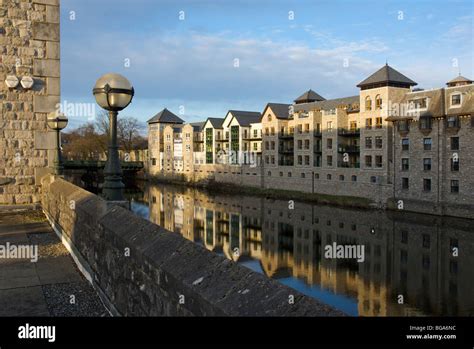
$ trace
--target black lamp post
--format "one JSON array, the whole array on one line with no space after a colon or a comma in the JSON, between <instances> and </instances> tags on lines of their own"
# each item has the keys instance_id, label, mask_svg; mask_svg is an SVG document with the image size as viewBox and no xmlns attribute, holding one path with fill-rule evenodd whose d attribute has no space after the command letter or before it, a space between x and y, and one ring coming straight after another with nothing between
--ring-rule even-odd
<instances>
[{"instance_id":1,"label":"black lamp post","mask_svg":"<svg viewBox=\"0 0 474 349\"><path fill-rule=\"evenodd\" d=\"M48 115L47 121L48 127L56 132L56 141L55 148L56 146L55 153L53 163L53 173L59 176L63 175L63 167L61 151L60 131L66 127L68 123L68 119L63 113L53 112Z\"/></svg>"},{"instance_id":2,"label":"black lamp post","mask_svg":"<svg viewBox=\"0 0 474 349\"><path fill-rule=\"evenodd\" d=\"M122 171L118 153L117 134L117 120L118 112L124 109L131 103L134 93L134 89L128 80L120 74L109 73L104 75L98 79L93 89L93 93L95 97L97 104L102 108L109 111L109 138L107 159L104 171L105 180L103 186L102 194L105 199L109 201L124 201L123 192L124 185L122 181Z\"/></svg>"}]
</instances>

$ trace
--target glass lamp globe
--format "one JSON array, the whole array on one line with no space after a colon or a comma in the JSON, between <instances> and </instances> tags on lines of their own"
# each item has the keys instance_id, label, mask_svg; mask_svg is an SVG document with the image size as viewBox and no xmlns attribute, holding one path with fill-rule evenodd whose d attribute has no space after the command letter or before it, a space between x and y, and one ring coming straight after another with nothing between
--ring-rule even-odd
<instances>
[{"instance_id":1,"label":"glass lamp globe","mask_svg":"<svg viewBox=\"0 0 474 349\"><path fill-rule=\"evenodd\" d=\"M122 75L114 73L109 73L100 77L97 81L93 89L93 93L97 103L103 109L111 111L119 111L127 107L131 103L134 93L134 89L129 81Z\"/></svg>"},{"instance_id":2,"label":"glass lamp globe","mask_svg":"<svg viewBox=\"0 0 474 349\"><path fill-rule=\"evenodd\" d=\"M53 112L48 115L47 122L49 128L53 130L57 130L59 131L63 129L67 126L68 122L68 119L65 114L61 113Z\"/></svg>"}]
</instances>

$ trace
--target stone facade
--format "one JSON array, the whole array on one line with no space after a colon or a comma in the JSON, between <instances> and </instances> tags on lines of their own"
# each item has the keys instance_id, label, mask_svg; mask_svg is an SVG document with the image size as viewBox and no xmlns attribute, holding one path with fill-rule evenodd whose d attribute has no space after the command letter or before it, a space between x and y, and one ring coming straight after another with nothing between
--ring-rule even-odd
<instances>
[{"instance_id":1,"label":"stone facade","mask_svg":"<svg viewBox=\"0 0 474 349\"><path fill-rule=\"evenodd\" d=\"M249 269L229 261L224 257L208 251L203 247L170 232L118 206L108 207L106 201L62 179L47 175L42 178L42 207L53 226L72 252L81 269L91 281L114 314L129 316L323 316L328 315L343 316L343 313ZM171 211L166 210L163 215L172 215ZM173 224L183 223L174 218ZM294 296L294 303L287 301ZM164 202L173 198L162 198Z\"/></svg>"},{"instance_id":2,"label":"stone facade","mask_svg":"<svg viewBox=\"0 0 474 349\"><path fill-rule=\"evenodd\" d=\"M0 97L1 101L0 130L0 204L27 204L38 203L40 199L40 188L39 177L49 171L48 166L52 165L52 150L54 146L54 133L49 131L47 125L47 114L55 110L60 101L59 0L0 0ZM31 89L24 89L21 84L14 88L9 88L5 82L7 76L15 76L20 80L24 77L33 77L34 83Z\"/></svg>"}]
</instances>

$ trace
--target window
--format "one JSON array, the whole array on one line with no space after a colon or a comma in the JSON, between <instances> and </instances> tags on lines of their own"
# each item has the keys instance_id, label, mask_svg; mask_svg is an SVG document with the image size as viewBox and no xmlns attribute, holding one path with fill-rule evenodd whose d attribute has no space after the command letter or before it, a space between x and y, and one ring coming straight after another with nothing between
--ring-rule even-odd
<instances>
[{"instance_id":1,"label":"window","mask_svg":"<svg viewBox=\"0 0 474 349\"><path fill-rule=\"evenodd\" d=\"M376 136L375 139L375 147L379 149L381 149L383 147L383 143L382 138L381 136Z\"/></svg>"},{"instance_id":2,"label":"window","mask_svg":"<svg viewBox=\"0 0 474 349\"><path fill-rule=\"evenodd\" d=\"M305 124L305 133L309 133L309 124Z\"/></svg>"},{"instance_id":3,"label":"window","mask_svg":"<svg viewBox=\"0 0 474 349\"><path fill-rule=\"evenodd\" d=\"M369 96L367 96L365 100L365 109L366 111L370 111L372 108L372 102Z\"/></svg>"},{"instance_id":4,"label":"window","mask_svg":"<svg viewBox=\"0 0 474 349\"><path fill-rule=\"evenodd\" d=\"M265 156L265 163L268 164L269 164L269 156Z\"/></svg>"},{"instance_id":5,"label":"window","mask_svg":"<svg viewBox=\"0 0 474 349\"><path fill-rule=\"evenodd\" d=\"M461 104L461 94L459 93L455 94L452 94L451 97L451 106L460 106Z\"/></svg>"},{"instance_id":6,"label":"window","mask_svg":"<svg viewBox=\"0 0 474 349\"><path fill-rule=\"evenodd\" d=\"M451 150L459 150L459 137L451 137Z\"/></svg>"},{"instance_id":7,"label":"window","mask_svg":"<svg viewBox=\"0 0 474 349\"><path fill-rule=\"evenodd\" d=\"M370 182L373 183L377 183L377 177L375 176L371 176L370 178Z\"/></svg>"},{"instance_id":8,"label":"window","mask_svg":"<svg viewBox=\"0 0 474 349\"><path fill-rule=\"evenodd\" d=\"M427 98L420 98L413 100L409 101L409 109L423 109L427 108Z\"/></svg>"},{"instance_id":9,"label":"window","mask_svg":"<svg viewBox=\"0 0 474 349\"><path fill-rule=\"evenodd\" d=\"M309 149L310 148L310 144L309 140L305 140L304 143L304 147L305 149Z\"/></svg>"},{"instance_id":10,"label":"window","mask_svg":"<svg viewBox=\"0 0 474 349\"><path fill-rule=\"evenodd\" d=\"M423 130L431 130L432 128L432 120L431 116L425 116L420 118L420 129Z\"/></svg>"},{"instance_id":11,"label":"window","mask_svg":"<svg viewBox=\"0 0 474 349\"><path fill-rule=\"evenodd\" d=\"M366 129L372 129L372 118L367 118L366 121Z\"/></svg>"},{"instance_id":12,"label":"window","mask_svg":"<svg viewBox=\"0 0 474 349\"><path fill-rule=\"evenodd\" d=\"M273 127L271 127L271 135L274 136L275 134L275 128Z\"/></svg>"},{"instance_id":13,"label":"window","mask_svg":"<svg viewBox=\"0 0 474 349\"><path fill-rule=\"evenodd\" d=\"M372 156L368 155L366 156L365 157L365 167L372 167Z\"/></svg>"},{"instance_id":14,"label":"window","mask_svg":"<svg viewBox=\"0 0 474 349\"><path fill-rule=\"evenodd\" d=\"M403 138L402 141L402 150L404 151L408 151L409 149L409 139L407 138Z\"/></svg>"},{"instance_id":15,"label":"window","mask_svg":"<svg viewBox=\"0 0 474 349\"><path fill-rule=\"evenodd\" d=\"M432 139L430 138L424 138L423 141L423 146L424 150L428 151L432 149Z\"/></svg>"},{"instance_id":16,"label":"window","mask_svg":"<svg viewBox=\"0 0 474 349\"><path fill-rule=\"evenodd\" d=\"M447 119L447 127L450 128L458 128L459 126L459 118L456 116L449 116Z\"/></svg>"},{"instance_id":17,"label":"window","mask_svg":"<svg viewBox=\"0 0 474 349\"><path fill-rule=\"evenodd\" d=\"M402 189L407 190L409 189L409 178L405 177L402 177Z\"/></svg>"},{"instance_id":18,"label":"window","mask_svg":"<svg viewBox=\"0 0 474 349\"><path fill-rule=\"evenodd\" d=\"M383 164L382 159L383 159L381 155L376 155L375 158L375 166L378 168L382 168Z\"/></svg>"},{"instance_id":19,"label":"window","mask_svg":"<svg viewBox=\"0 0 474 349\"><path fill-rule=\"evenodd\" d=\"M382 109L382 99L380 95L377 95L375 101L375 105L376 103L375 108L378 109Z\"/></svg>"},{"instance_id":20,"label":"window","mask_svg":"<svg viewBox=\"0 0 474 349\"><path fill-rule=\"evenodd\" d=\"M331 180L332 179L332 175L331 174L327 174L327 180Z\"/></svg>"},{"instance_id":21,"label":"window","mask_svg":"<svg viewBox=\"0 0 474 349\"><path fill-rule=\"evenodd\" d=\"M315 173L314 175L315 179L319 179L319 173Z\"/></svg>"},{"instance_id":22,"label":"window","mask_svg":"<svg viewBox=\"0 0 474 349\"><path fill-rule=\"evenodd\" d=\"M156 166L156 158L152 158L152 165L155 166Z\"/></svg>"},{"instance_id":23,"label":"window","mask_svg":"<svg viewBox=\"0 0 474 349\"><path fill-rule=\"evenodd\" d=\"M397 127L399 132L408 132L409 130L409 125L408 120L402 120L397 123Z\"/></svg>"},{"instance_id":24,"label":"window","mask_svg":"<svg viewBox=\"0 0 474 349\"><path fill-rule=\"evenodd\" d=\"M356 175L352 175L351 177L351 181L353 182L357 182L357 176Z\"/></svg>"},{"instance_id":25,"label":"window","mask_svg":"<svg viewBox=\"0 0 474 349\"><path fill-rule=\"evenodd\" d=\"M305 165L309 165L310 163L310 157L309 156L305 156L304 159Z\"/></svg>"},{"instance_id":26,"label":"window","mask_svg":"<svg viewBox=\"0 0 474 349\"><path fill-rule=\"evenodd\" d=\"M303 125L302 124L298 124L297 127L299 135L300 134L302 134L303 130Z\"/></svg>"},{"instance_id":27,"label":"window","mask_svg":"<svg viewBox=\"0 0 474 349\"><path fill-rule=\"evenodd\" d=\"M283 172L279 172L280 177L284 176L283 175Z\"/></svg>"},{"instance_id":28,"label":"window","mask_svg":"<svg viewBox=\"0 0 474 349\"><path fill-rule=\"evenodd\" d=\"M333 157L331 156L327 156L327 166L332 166L333 164Z\"/></svg>"},{"instance_id":29,"label":"window","mask_svg":"<svg viewBox=\"0 0 474 349\"><path fill-rule=\"evenodd\" d=\"M253 150L256 151L258 150L258 143L253 143Z\"/></svg>"},{"instance_id":30,"label":"window","mask_svg":"<svg viewBox=\"0 0 474 349\"><path fill-rule=\"evenodd\" d=\"M268 171L267 175L269 176L267 177L271 177L271 171Z\"/></svg>"},{"instance_id":31,"label":"window","mask_svg":"<svg viewBox=\"0 0 474 349\"><path fill-rule=\"evenodd\" d=\"M357 129L357 121L351 121L350 124L350 130L352 131L356 131Z\"/></svg>"},{"instance_id":32,"label":"window","mask_svg":"<svg viewBox=\"0 0 474 349\"><path fill-rule=\"evenodd\" d=\"M297 159L298 159L298 165L302 165L303 161L303 159L301 155L299 155Z\"/></svg>"},{"instance_id":33,"label":"window","mask_svg":"<svg viewBox=\"0 0 474 349\"><path fill-rule=\"evenodd\" d=\"M431 179L425 179L427 178L423 179L423 191L428 192L432 191L431 190Z\"/></svg>"},{"instance_id":34,"label":"window","mask_svg":"<svg viewBox=\"0 0 474 349\"><path fill-rule=\"evenodd\" d=\"M269 134L269 128L265 128L265 135L268 136Z\"/></svg>"},{"instance_id":35,"label":"window","mask_svg":"<svg viewBox=\"0 0 474 349\"><path fill-rule=\"evenodd\" d=\"M274 150L275 148L275 141L271 141L270 145L271 143L271 149Z\"/></svg>"},{"instance_id":36,"label":"window","mask_svg":"<svg viewBox=\"0 0 474 349\"><path fill-rule=\"evenodd\" d=\"M432 166L432 162L431 158L424 158L423 161L423 170L426 171L430 171Z\"/></svg>"},{"instance_id":37,"label":"window","mask_svg":"<svg viewBox=\"0 0 474 349\"><path fill-rule=\"evenodd\" d=\"M372 137L366 137L365 140L365 148L367 149L371 149L372 147Z\"/></svg>"},{"instance_id":38,"label":"window","mask_svg":"<svg viewBox=\"0 0 474 349\"><path fill-rule=\"evenodd\" d=\"M376 128L378 129L382 128L382 117L376 117Z\"/></svg>"},{"instance_id":39,"label":"window","mask_svg":"<svg viewBox=\"0 0 474 349\"><path fill-rule=\"evenodd\" d=\"M298 140L297 143L297 147L300 151L302 148L302 143L303 145L302 140Z\"/></svg>"},{"instance_id":40,"label":"window","mask_svg":"<svg viewBox=\"0 0 474 349\"><path fill-rule=\"evenodd\" d=\"M255 129L253 131L253 137L256 138L258 137L258 131L259 130Z\"/></svg>"},{"instance_id":41,"label":"window","mask_svg":"<svg viewBox=\"0 0 474 349\"><path fill-rule=\"evenodd\" d=\"M332 131L332 121L328 121L327 124L327 131Z\"/></svg>"},{"instance_id":42,"label":"window","mask_svg":"<svg viewBox=\"0 0 474 349\"><path fill-rule=\"evenodd\" d=\"M407 158L402 158L402 171L408 171L409 169L409 159Z\"/></svg>"},{"instance_id":43,"label":"window","mask_svg":"<svg viewBox=\"0 0 474 349\"><path fill-rule=\"evenodd\" d=\"M457 158L451 158L451 171L455 172L459 171L459 159Z\"/></svg>"},{"instance_id":44,"label":"window","mask_svg":"<svg viewBox=\"0 0 474 349\"><path fill-rule=\"evenodd\" d=\"M290 172L288 172L288 177L292 177L292 173Z\"/></svg>"},{"instance_id":45,"label":"window","mask_svg":"<svg viewBox=\"0 0 474 349\"><path fill-rule=\"evenodd\" d=\"M268 121L272 121L272 115L270 114L268 114L267 119Z\"/></svg>"},{"instance_id":46,"label":"window","mask_svg":"<svg viewBox=\"0 0 474 349\"><path fill-rule=\"evenodd\" d=\"M345 180L344 175L340 175L339 178L340 181L344 181Z\"/></svg>"},{"instance_id":47,"label":"window","mask_svg":"<svg viewBox=\"0 0 474 349\"><path fill-rule=\"evenodd\" d=\"M459 180L451 180L451 193L459 193Z\"/></svg>"},{"instance_id":48,"label":"window","mask_svg":"<svg viewBox=\"0 0 474 349\"><path fill-rule=\"evenodd\" d=\"M401 233L401 243L406 244L408 243L408 231L404 230L402 230Z\"/></svg>"},{"instance_id":49,"label":"window","mask_svg":"<svg viewBox=\"0 0 474 349\"><path fill-rule=\"evenodd\" d=\"M269 143L267 140L265 143L265 150L269 150Z\"/></svg>"},{"instance_id":50,"label":"window","mask_svg":"<svg viewBox=\"0 0 474 349\"><path fill-rule=\"evenodd\" d=\"M327 149L332 149L333 144L332 139L333 138L328 138L327 141Z\"/></svg>"}]
</instances>

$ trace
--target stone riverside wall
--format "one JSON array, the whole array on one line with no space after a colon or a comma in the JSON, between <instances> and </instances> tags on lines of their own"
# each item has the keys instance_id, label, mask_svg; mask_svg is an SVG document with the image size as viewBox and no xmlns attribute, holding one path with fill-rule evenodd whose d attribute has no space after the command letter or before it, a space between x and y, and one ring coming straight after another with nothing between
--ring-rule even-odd
<instances>
[{"instance_id":1,"label":"stone riverside wall","mask_svg":"<svg viewBox=\"0 0 474 349\"><path fill-rule=\"evenodd\" d=\"M29 204L39 202L40 196L39 178L47 172L53 156L51 150L54 146L54 134L47 129L47 113L54 111L60 100L59 21L59 0L0 0L0 204ZM25 76L33 78L34 84L31 89L24 89L20 84L15 88L8 88L5 82L6 76L15 76L20 80Z\"/></svg>"},{"instance_id":2,"label":"stone riverside wall","mask_svg":"<svg viewBox=\"0 0 474 349\"><path fill-rule=\"evenodd\" d=\"M175 233L170 232L118 206L108 207L104 200L62 179L47 175L42 179L42 208L55 228L62 234L63 241L71 245L73 253L93 282L107 304L112 305L114 313L127 316L271 316L306 316L345 315L337 311L272 280L213 253ZM294 297L294 304L288 301Z\"/></svg>"}]
</instances>

